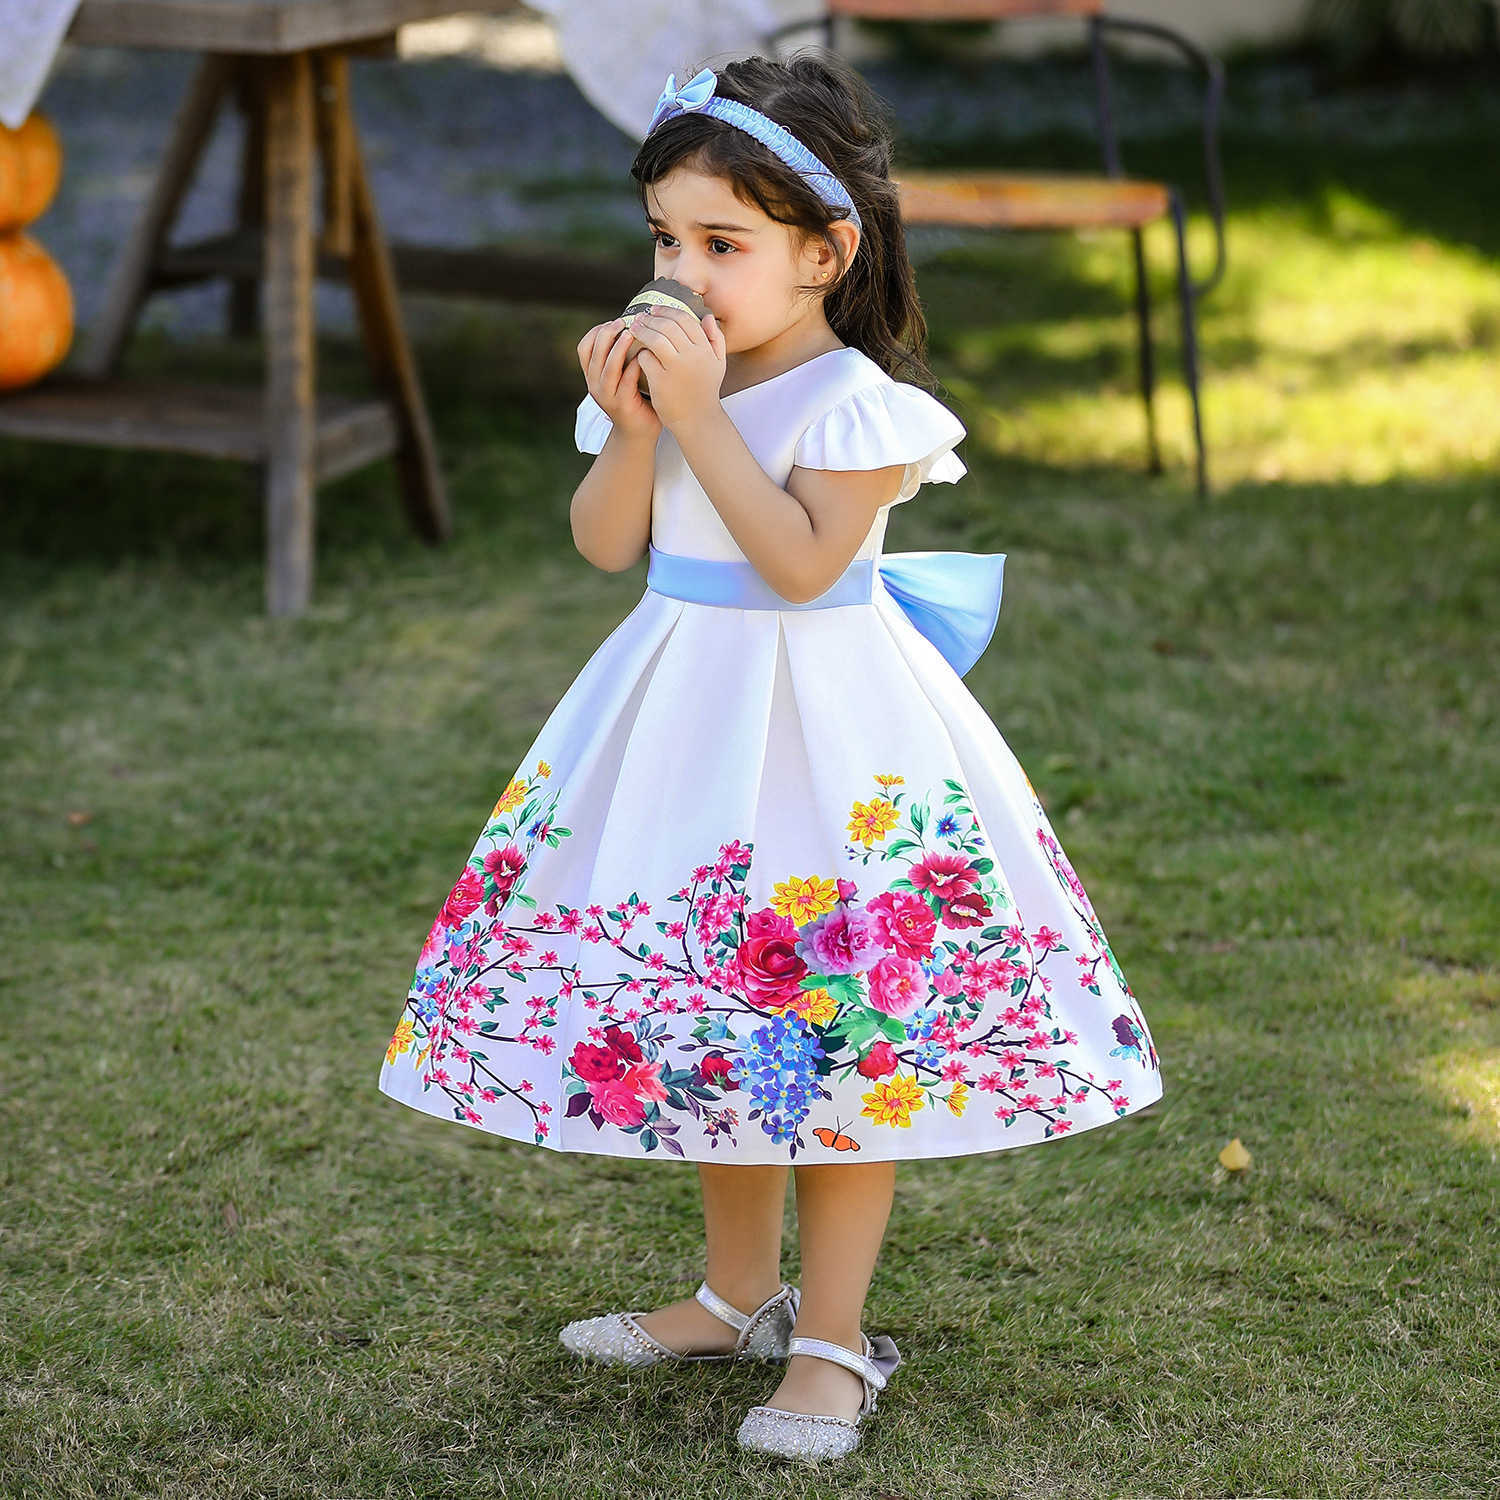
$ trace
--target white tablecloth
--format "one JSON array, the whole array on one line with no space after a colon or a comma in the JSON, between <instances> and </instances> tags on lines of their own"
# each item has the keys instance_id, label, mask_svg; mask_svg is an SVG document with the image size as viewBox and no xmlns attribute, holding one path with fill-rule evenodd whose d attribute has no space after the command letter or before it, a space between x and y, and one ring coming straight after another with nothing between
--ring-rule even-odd
<instances>
[{"instance_id":1,"label":"white tablecloth","mask_svg":"<svg viewBox=\"0 0 1500 1500\"><path fill-rule=\"evenodd\" d=\"M710 66L763 49L763 38L778 25L822 13L821 0L527 0L528 6L551 19L565 63L582 92L601 113L634 138L642 138L668 72L676 72L680 84L699 63ZM794 35L793 42L818 40L816 32Z\"/></svg>"},{"instance_id":2,"label":"white tablecloth","mask_svg":"<svg viewBox=\"0 0 1500 1500\"><path fill-rule=\"evenodd\" d=\"M529 7L547 16L557 31L560 52L582 92L605 116L635 138L642 137L667 72L677 71L681 83L695 64L720 62L762 49L763 38L777 25L821 13L821 0L529 0ZM0 121L14 129L23 123L40 94L80 0L0 0Z\"/></svg>"},{"instance_id":3,"label":"white tablecloth","mask_svg":"<svg viewBox=\"0 0 1500 1500\"><path fill-rule=\"evenodd\" d=\"M55 54L79 4L79 0L0 0L0 122L13 130L20 127L30 113L50 71Z\"/></svg>"}]
</instances>

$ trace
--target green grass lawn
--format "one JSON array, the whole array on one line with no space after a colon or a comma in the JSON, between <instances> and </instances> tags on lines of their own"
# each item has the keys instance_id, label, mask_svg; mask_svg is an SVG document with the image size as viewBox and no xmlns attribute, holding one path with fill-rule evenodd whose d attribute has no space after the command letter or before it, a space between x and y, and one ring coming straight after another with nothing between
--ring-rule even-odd
<instances>
[{"instance_id":1,"label":"green grass lawn","mask_svg":"<svg viewBox=\"0 0 1500 1500\"><path fill-rule=\"evenodd\" d=\"M897 511L888 545L1009 552L997 643L967 679L1037 784L1155 1032L1166 1094L1152 1111L1059 1145L906 1166L866 1318L907 1356L856 1458L819 1478L739 1453L733 1430L776 1372L705 1367L627 1374L576 1365L555 1340L569 1318L685 1296L701 1272L696 1172L687 1164L548 1154L418 1115L375 1091L419 943L488 810L566 684L642 591L644 573L600 575L571 550L566 505L588 461L571 448L581 316L411 304L457 518L452 544L428 550L404 530L388 465L322 492L316 608L296 623L263 617L259 489L247 472L195 462L0 443L0 642L5 1060L0 1077L0 1491L9 1496L1489 1496L1499 1487L1500 989L1495 964L1500 855L1496 578L1500 578L1500 232L1471 172L1494 142L1478 138L1366 153L1291 137L1231 141L1232 272L1203 312L1214 502L1193 501L1164 229L1151 243L1162 295L1164 479L1144 478L1120 240L972 240L922 264L938 373L968 426L969 477ZM251 369L248 357L142 340L136 368ZM1231 1176L1216 1155L1236 1135L1255 1160ZM353 380L354 353L331 348L329 378ZM787 1276L799 1273L789 1204Z\"/></svg>"}]
</instances>

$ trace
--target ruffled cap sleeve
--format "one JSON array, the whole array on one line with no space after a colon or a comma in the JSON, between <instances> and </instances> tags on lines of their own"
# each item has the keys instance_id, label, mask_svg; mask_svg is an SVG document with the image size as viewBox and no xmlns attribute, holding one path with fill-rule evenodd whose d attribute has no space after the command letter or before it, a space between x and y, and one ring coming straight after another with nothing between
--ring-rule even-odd
<instances>
[{"instance_id":1,"label":"ruffled cap sleeve","mask_svg":"<svg viewBox=\"0 0 1500 1500\"><path fill-rule=\"evenodd\" d=\"M968 471L953 449L966 434L965 426L948 408L925 391L908 383L889 380L855 390L812 423L800 437L794 452L794 464L809 469L856 470L880 468L899 463L907 465L901 487L892 504L910 499L924 482L955 482Z\"/></svg>"},{"instance_id":2,"label":"ruffled cap sleeve","mask_svg":"<svg viewBox=\"0 0 1500 1500\"><path fill-rule=\"evenodd\" d=\"M586 395L578 408L575 426L575 442L580 452L596 454L601 452L612 428L611 420L590 394Z\"/></svg>"}]
</instances>

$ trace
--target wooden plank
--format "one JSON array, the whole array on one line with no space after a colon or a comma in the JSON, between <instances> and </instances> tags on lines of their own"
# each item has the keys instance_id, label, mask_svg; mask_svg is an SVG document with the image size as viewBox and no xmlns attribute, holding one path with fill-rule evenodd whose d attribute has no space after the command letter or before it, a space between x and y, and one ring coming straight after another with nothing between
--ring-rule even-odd
<instances>
[{"instance_id":1,"label":"wooden plank","mask_svg":"<svg viewBox=\"0 0 1500 1500\"><path fill-rule=\"evenodd\" d=\"M648 277L649 266L632 257L588 257L510 244L503 247L448 248L387 241L400 290L460 297L612 309L622 307ZM234 277L258 274L262 256L260 233L241 231L165 248L152 275L152 286L167 289L225 275ZM320 255L316 264L316 276L331 280L348 279L348 265L336 256Z\"/></svg>"},{"instance_id":2,"label":"wooden plank","mask_svg":"<svg viewBox=\"0 0 1500 1500\"><path fill-rule=\"evenodd\" d=\"M893 176L899 191L902 217L908 223L932 223L1006 229L1137 228L1166 216L1169 206L1169 191L1163 184L1142 180L1061 174L899 171Z\"/></svg>"},{"instance_id":3,"label":"wooden plank","mask_svg":"<svg viewBox=\"0 0 1500 1500\"><path fill-rule=\"evenodd\" d=\"M94 381L61 374L32 387L0 396L0 435L13 438L135 450L168 452L262 465L268 458L264 391L252 388L137 379ZM387 402L330 395L318 399L316 468L320 479L330 479L396 451L396 426Z\"/></svg>"},{"instance_id":4,"label":"wooden plank","mask_svg":"<svg viewBox=\"0 0 1500 1500\"><path fill-rule=\"evenodd\" d=\"M355 471L372 462L394 455L399 451L401 436L395 415L388 400L368 400L328 406L328 398L320 397L318 403L316 477L319 484Z\"/></svg>"},{"instance_id":5,"label":"wooden plank","mask_svg":"<svg viewBox=\"0 0 1500 1500\"><path fill-rule=\"evenodd\" d=\"M170 231L216 119L218 110L231 80L231 60L212 53L201 60L176 117L162 163L147 202L113 266L103 306L75 368L93 378L104 378L116 367L136 321L147 288L151 265Z\"/></svg>"},{"instance_id":6,"label":"wooden plank","mask_svg":"<svg viewBox=\"0 0 1500 1500\"><path fill-rule=\"evenodd\" d=\"M421 536L436 543L452 533L447 494L416 363L403 326L395 271L382 234L373 194L352 118L346 128L353 209L353 248L348 266L367 357L375 382L391 402L402 439L396 457L402 496L409 518ZM347 114L350 106L346 79L339 95L339 107Z\"/></svg>"},{"instance_id":7,"label":"wooden plank","mask_svg":"<svg viewBox=\"0 0 1500 1500\"><path fill-rule=\"evenodd\" d=\"M824 0L829 14L868 19L921 21L928 22L975 20L995 21L1055 16L1088 16L1103 12L1103 0Z\"/></svg>"},{"instance_id":8,"label":"wooden plank","mask_svg":"<svg viewBox=\"0 0 1500 1500\"><path fill-rule=\"evenodd\" d=\"M81 381L74 377L60 377L0 398L0 433L10 437L100 446L185 453L210 458L257 462L264 457L263 397L259 391L230 388L189 387L161 382Z\"/></svg>"},{"instance_id":9,"label":"wooden plank","mask_svg":"<svg viewBox=\"0 0 1500 1500\"><path fill-rule=\"evenodd\" d=\"M312 197L313 193L313 133L312 70L307 54L298 54L269 63L266 73L266 231L263 294L267 372L266 417L266 603L272 616L301 614L309 602L313 583L315 482L314 467L315 427L313 403L315 360Z\"/></svg>"},{"instance_id":10,"label":"wooden plank","mask_svg":"<svg viewBox=\"0 0 1500 1500\"><path fill-rule=\"evenodd\" d=\"M73 44L242 53L282 54L363 40L374 42L381 55L391 55L386 41L401 25L463 12L505 14L522 8L517 0L374 0L82 0L65 39Z\"/></svg>"}]
</instances>

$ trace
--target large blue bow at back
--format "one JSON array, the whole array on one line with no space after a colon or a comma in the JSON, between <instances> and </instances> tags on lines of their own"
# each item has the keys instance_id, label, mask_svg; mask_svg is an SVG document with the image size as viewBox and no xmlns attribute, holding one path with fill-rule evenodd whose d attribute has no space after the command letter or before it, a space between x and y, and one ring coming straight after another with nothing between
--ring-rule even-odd
<instances>
[{"instance_id":1,"label":"large blue bow at back","mask_svg":"<svg viewBox=\"0 0 1500 1500\"><path fill-rule=\"evenodd\" d=\"M987 647L995 631L1002 595L1005 554L979 554L963 552L914 551L885 554L879 560L879 572L883 583L918 630L935 644L961 677L966 674Z\"/></svg>"},{"instance_id":2,"label":"large blue bow at back","mask_svg":"<svg viewBox=\"0 0 1500 1500\"><path fill-rule=\"evenodd\" d=\"M876 562L881 581L917 630L933 643L960 676L966 674L989 644L995 630L1001 602L1005 553L981 554L951 551L917 551L890 553L855 561L827 591L812 600L793 604L777 594L748 561L724 561L667 553L651 545L647 584L654 591L693 602L744 608L795 610L830 607L870 601Z\"/></svg>"}]
</instances>

